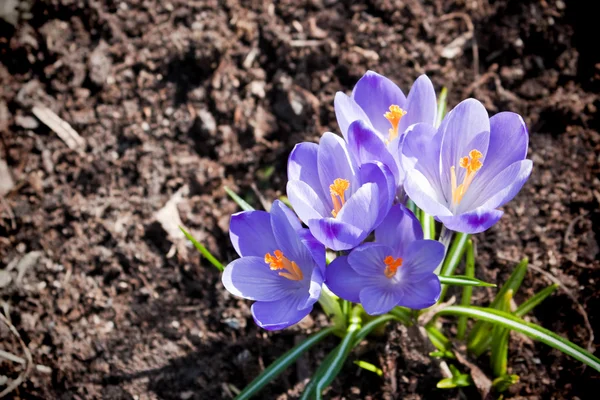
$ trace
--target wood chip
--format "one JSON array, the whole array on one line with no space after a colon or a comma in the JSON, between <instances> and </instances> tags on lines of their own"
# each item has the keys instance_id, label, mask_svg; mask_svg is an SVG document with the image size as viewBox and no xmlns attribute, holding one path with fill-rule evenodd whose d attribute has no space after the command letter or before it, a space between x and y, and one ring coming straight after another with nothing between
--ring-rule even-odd
<instances>
[{"instance_id":1,"label":"wood chip","mask_svg":"<svg viewBox=\"0 0 600 400\"><path fill-rule=\"evenodd\" d=\"M0 159L0 196L4 196L11 191L14 186L14 182L10 173L7 163L2 159Z\"/></svg>"},{"instance_id":2,"label":"wood chip","mask_svg":"<svg viewBox=\"0 0 600 400\"><path fill-rule=\"evenodd\" d=\"M70 124L63 120L50 109L42 105L35 105L32 110L33 114L43 123L49 127L53 131L65 142L68 147L74 150L83 150L86 144L85 140L72 128Z\"/></svg>"}]
</instances>

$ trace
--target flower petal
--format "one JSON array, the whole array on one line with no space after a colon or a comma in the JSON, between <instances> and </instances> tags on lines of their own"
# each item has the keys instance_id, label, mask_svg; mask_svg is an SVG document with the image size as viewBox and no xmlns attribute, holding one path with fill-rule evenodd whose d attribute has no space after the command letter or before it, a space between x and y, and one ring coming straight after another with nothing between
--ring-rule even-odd
<instances>
[{"instance_id":1,"label":"flower petal","mask_svg":"<svg viewBox=\"0 0 600 400\"><path fill-rule=\"evenodd\" d=\"M365 279L362 275L357 274L355 270L350 267L347 260L348 256L338 256L326 269L325 281L328 288L335 294L341 298L356 303L360 302L359 295L360 291L364 288Z\"/></svg>"},{"instance_id":2,"label":"flower petal","mask_svg":"<svg viewBox=\"0 0 600 400\"><path fill-rule=\"evenodd\" d=\"M222 283L229 292L236 296L251 300L266 301L273 301L278 300L296 291L303 286L301 283L287 279L278 275L278 272L270 269L268 265L264 262L264 258L249 256L235 260L228 265L225 269L222 276Z\"/></svg>"},{"instance_id":3,"label":"flower petal","mask_svg":"<svg viewBox=\"0 0 600 400\"><path fill-rule=\"evenodd\" d=\"M287 184L286 190L288 198L294 209L302 221L306 223L308 220L316 218L322 218L331 215L331 211L327 211L326 207L320 197L316 194L315 190L306 183L302 181L296 180L294 181L290 180ZM317 190L321 190L320 184Z\"/></svg>"},{"instance_id":4,"label":"flower petal","mask_svg":"<svg viewBox=\"0 0 600 400\"><path fill-rule=\"evenodd\" d=\"M459 166L459 162L461 158L467 156L471 150L475 149L481 152L484 158L481 161L485 163L485 157L488 151L490 126L489 119L487 112L483 105L478 101L474 99L467 99L458 104L447 116L440 127L440 131L442 134L441 151L440 155L441 165L440 175L441 181L441 188L448 203L452 200L451 188L451 167L455 167L457 182L459 183L463 181L466 169Z\"/></svg>"},{"instance_id":5,"label":"flower petal","mask_svg":"<svg viewBox=\"0 0 600 400\"><path fill-rule=\"evenodd\" d=\"M352 193L358 189L358 180L356 175L358 168L353 158L349 152L346 144L342 138L330 132L326 132L321 138L318 151L318 162L319 176L323 193L325 193L324 203L329 209L333 209L333 204L330 197L327 196L330 192L329 186L333 184L335 179L341 178L349 181L350 186L346 193L346 198L350 197Z\"/></svg>"},{"instance_id":6,"label":"flower petal","mask_svg":"<svg viewBox=\"0 0 600 400\"><path fill-rule=\"evenodd\" d=\"M348 130L348 148L355 158L359 165L375 161L379 161L388 167L395 178L395 182L399 183L399 173L397 165L386 145L375 132L373 129L369 128L367 124L361 120L357 120L352 123Z\"/></svg>"},{"instance_id":7,"label":"flower petal","mask_svg":"<svg viewBox=\"0 0 600 400\"><path fill-rule=\"evenodd\" d=\"M427 308L435 304L439 298L441 290L441 285L439 279L435 274L431 274L431 276L417 282L411 282L405 285L402 285L401 295L399 298L397 305L406 307L417 310Z\"/></svg>"},{"instance_id":8,"label":"flower petal","mask_svg":"<svg viewBox=\"0 0 600 400\"><path fill-rule=\"evenodd\" d=\"M368 234L374 229L378 220L380 213L380 208L376 206L382 200L389 209L390 204L388 199L381 199L379 195L379 188L377 184L373 183L366 183L359 188L346 203L338 214L336 219L344 223L355 227Z\"/></svg>"},{"instance_id":9,"label":"flower petal","mask_svg":"<svg viewBox=\"0 0 600 400\"><path fill-rule=\"evenodd\" d=\"M445 255L445 249L443 244L434 240L420 240L411 242L408 246L404 255L402 268L404 269L403 278L412 281L417 281L425 278L429 275L433 273L443 260Z\"/></svg>"},{"instance_id":10,"label":"flower petal","mask_svg":"<svg viewBox=\"0 0 600 400\"><path fill-rule=\"evenodd\" d=\"M372 126L367 115L354 99L341 92L337 92L334 99L334 107L336 118L342 134L347 141L347 131L351 123L357 120L364 120L368 125Z\"/></svg>"},{"instance_id":11,"label":"flower petal","mask_svg":"<svg viewBox=\"0 0 600 400\"><path fill-rule=\"evenodd\" d=\"M441 216L437 217L447 228L453 231L472 234L483 232L495 224L503 215L503 211L486 209L481 207L472 211L454 216Z\"/></svg>"},{"instance_id":12,"label":"flower petal","mask_svg":"<svg viewBox=\"0 0 600 400\"><path fill-rule=\"evenodd\" d=\"M310 277L310 282L308 288L308 296L305 301L298 304L298 309L301 310L312 306L320 298L322 286L324 282L324 278L323 271L319 268L314 268L311 276Z\"/></svg>"},{"instance_id":13,"label":"flower petal","mask_svg":"<svg viewBox=\"0 0 600 400\"><path fill-rule=\"evenodd\" d=\"M278 330L286 328L297 323L310 313L313 307L312 305L303 309L298 309L298 305L306 301L306 296L289 296L277 301L265 302L261 301L253 304L251 310L255 323L259 326L267 330Z\"/></svg>"},{"instance_id":14,"label":"flower petal","mask_svg":"<svg viewBox=\"0 0 600 400\"><path fill-rule=\"evenodd\" d=\"M421 75L413 84L407 98L406 107L407 113L400 122L398 130L401 134L411 125L418 123L426 123L433 126L435 122L437 110L437 100L435 90L431 81L426 75Z\"/></svg>"},{"instance_id":15,"label":"flower petal","mask_svg":"<svg viewBox=\"0 0 600 400\"><path fill-rule=\"evenodd\" d=\"M443 216L451 216L452 214L446 206L446 201L440 195L426 178L419 170L413 169L407 173L407 177L404 183L404 189L412 201L420 208L428 214L436 217L437 218Z\"/></svg>"},{"instance_id":16,"label":"flower petal","mask_svg":"<svg viewBox=\"0 0 600 400\"><path fill-rule=\"evenodd\" d=\"M348 264L360 275L364 277L373 277L380 278L382 283L388 281L388 279L384 273L386 267L384 260L386 257L394 254L393 249L386 245L375 243L365 243L352 251L348 257Z\"/></svg>"},{"instance_id":17,"label":"flower petal","mask_svg":"<svg viewBox=\"0 0 600 400\"><path fill-rule=\"evenodd\" d=\"M298 180L304 182L313 189L319 198L323 198L328 193L323 193L319 179L318 166L318 145L315 143L303 142L296 145L290 154L287 167L289 181L293 181Z\"/></svg>"},{"instance_id":18,"label":"flower petal","mask_svg":"<svg viewBox=\"0 0 600 400\"><path fill-rule=\"evenodd\" d=\"M241 256L253 256L264 257L265 254L273 251L278 247L272 232L269 212L261 211L244 211L232 215L231 218L229 231L230 239L235 250Z\"/></svg>"},{"instance_id":19,"label":"flower petal","mask_svg":"<svg viewBox=\"0 0 600 400\"><path fill-rule=\"evenodd\" d=\"M421 171L428 179L431 183L439 186L440 179L439 176L439 158L441 142L441 134L437 135L438 130L430 124L420 123L411 126L405 133L401 149L402 164L405 171L409 171L415 167L418 161L420 161Z\"/></svg>"},{"instance_id":20,"label":"flower petal","mask_svg":"<svg viewBox=\"0 0 600 400\"><path fill-rule=\"evenodd\" d=\"M406 249L409 246L416 240L423 240L423 233L420 222L413 213L400 203L393 206L388 214L381 224L375 230L375 234L376 242L391 247L395 252L394 257L405 257Z\"/></svg>"},{"instance_id":21,"label":"flower petal","mask_svg":"<svg viewBox=\"0 0 600 400\"><path fill-rule=\"evenodd\" d=\"M313 219L308 221L308 227L315 238L329 248L335 251L349 250L360 244L367 236L369 232L367 232L349 224L340 221L334 218L323 218L321 219Z\"/></svg>"},{"instance_id":22,"label":"flower petal","mask_svg":"<svg viewBox=\"0 0 600 400\"><path fill-rule=\"evenodd\" d=\"M396 182L394 177L386 165L378 162L373 162L362 165L359 175L363 186L368 183L376 185L378 199L375 200L376 208L372 204L368 212L377 212L377 216L374 222L368 230L370 231L381 223L388 213L394 201L397 187ZM340 215L339 218L345 221L344 216Z\"/></svg>"},{"instance_id":23,"label":"flower petal","mask_svg":"<svg viewBox=\"0 0 600 400\"><path fill-rule=\"evenodd\" d=\"M352 93L352 97L356 102L365 112L374 128L382 135L386 137L391 126L390 122L383 116L389 109L390 105L397 105L401 108L406 109L406 98L399 87L389 79L372 71L367 71L363 76L356 84Z\"/></svg>"},{"instance_id":24,"label":"flower petal","mask_svg":"<svg viewBox=\"0 0 600 400\"><path fill-rule=\"evenodd\" d=\"M301 241L305 244L312 255L313 259L320 269L323 274L326 267L326 250L324 245L320 242L311 234L309 229L300 229L298 231Z\"/></svg>"},{"instance_id":25,"label":"flower petal","mask_svg":"<svg viewBox=\"0 0 600 400\"><path fill-rule=\"evenodd\" d=\"M379 286L369 285L362 289L359 295L360 301L365 311L370 315L378 315L386 313L396 306L401 299L402 292L394 285Z\"/></svg>"}]
</instances>

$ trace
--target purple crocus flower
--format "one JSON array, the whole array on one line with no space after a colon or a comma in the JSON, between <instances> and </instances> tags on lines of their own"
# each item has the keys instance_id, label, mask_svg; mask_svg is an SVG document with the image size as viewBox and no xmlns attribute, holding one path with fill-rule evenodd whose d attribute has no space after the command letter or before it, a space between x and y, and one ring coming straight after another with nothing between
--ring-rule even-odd
<instances>
[{"instance_id":1,"label":"purple crocus flower","mask_svg":"<svg viewBox=\"0 0 600 400\"><path fill-rule=\"evenodd\" d=\"M295 211L303 222L308 226L313 236L327 247L337 251L350 249L361 243L375 227L379 225L392 206L395 194L394 178L387 166L376 162L363 164L360 168L348 150L346 142L335 134L328 132L323 135L319 145L312 143L301 143L296 145L289 157L287 195Z\"/></svg>"},{"instance_id":2,"label":"purple crocus flower","mask_svg":"<svg viewBox=\"0 0 600 400\"><path fill-rule=\"evenodd\" d=\"M450 230L467 233L479 233L489 228L501 218L504 212L497 209L513 198L519 191L530 175L533 161L525 159L528 145L528 133L524 122L518 114L507 112L498 113L490 119L483 104L473 99L467 99L459 104L447 115L438 130L427 124L417 124L407 133L403 147L403 161L407 170L414 166L407 174L404 189L417 206L440 221Z\"/></svg>"},{"instance_id":3,"label":"purple crocus flower","mask_svg":"<svg viewBox=\"0 0 600 400\"><path fill-rule=\"evenodd\" d=\"M403 306L414 309L422 309L433 305L438 300L441 289L439 279L433 272L443 259L445 250L441 242L430 240L423 240L423 232L419 222L412 213L401 204L396 204L390 211L387 217L375 231L375 241L358 246L347 256L337 257L326 269L326 285L339 297L356 303L360 302L368 314L375 315L386 313L396 306Z\"/></svg>"},{"instance_id":4,"label":"purple crocus flower","mask_svg":"<svg viewBox=\"0 0 600 400\"><path fill-rule=\"evenodd\" d=\"M375 160L383 163L390 168L396 179L397 187L404 181L404 174L400 161L400 155L403 134L408 127L416 123L426 123L434 125L437 111L435 90L427 75L421 75L414 83L407 98L403 93L401 89L389 79L372 71L368 71L355 85L351 97L339 91L335 96L334 105L337 120L343 135L349 144L351 151L360 164Z\"/></svg>"},{"instance_id":5,"label":"purple crocus flower","mask_svg":"<svg viewBox=\"0 0 600 400\"><path fill-rule=\"evenodd\" d=\"M270 214L264 211L249 211L232 214L230 225L230 238L235 249L241 257L228 265L223 272L222 281L226 289L236 296L255 301L251 308L252 315L257 325L268 330L283 329L296 323L310 313L314 304L319 298L323 281L323 269L325 265L325 250L323 245L316 242L307 229L302 228L299 220L284 204L277 200L273 204Z\"/></svg>"}]
</instances>

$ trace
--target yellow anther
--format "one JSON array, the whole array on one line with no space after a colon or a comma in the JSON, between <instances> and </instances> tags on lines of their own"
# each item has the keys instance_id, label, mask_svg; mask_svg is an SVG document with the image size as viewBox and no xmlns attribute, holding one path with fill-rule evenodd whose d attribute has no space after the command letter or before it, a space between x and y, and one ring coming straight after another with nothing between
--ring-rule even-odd
<instances>
[{"instance_id":1,"label":"yellow anther","mask_svg":"<svg viewBox=\"0 0 600 400\"><path fill-rule=\"evenodd\" d=\"M334 180L334 183L329 186L330 192L331 197L334 208L332 212L334 219L340 211L342 207L345 203L345 191L349 189L350 183L348 180L338 178Z\"/></svg>"},{"instance_id":2,"label":"yellow anther","mask_svg":"<svg viewBox=\"0 0 600 400\"><path fill-rule=\"evenodd\" d=\"M484 155L476 149L474 149L469 152L469 156L462 157L459 161L459 166L466 169L466 173L462 184L457 186L457 181L455 167L451 166L451 177L452 199L452 204L457 205L459 204L473 180L477 171L480 170L483 164L480 160Z\"/></svg>"},{"instance_id":3,"label":"yellow anther","mask_svg":"<svg viewBox=\"0 0 600 400\"><path fill-rule=\"evenodd\" d=\"M401 258L396 258L396 259L390 255L391 256L387 256L384 260L384 263L386 266L384 273L387 278L391 278L394 277L398 269L403 263L403 259Z\"/></svg>"},{"instance_id":4,"label":"yellow anther","mask_svg":"<svg viewBox=\"0 0 600 400\"><path fill-rule=\"evenodd\" d=\"M397 105L390 105L389 110L383 115L389 121L392 126L389 130L389 134L388 143L395 139L398 135L398 127L400 122L402 118L407 112L401 108Z\"/></svg>"},{"instance_id":5,"label":"yellow anther","mask_svg":"<svg viewBox=\"0 0 600 400\"><path fill-rule=\"evenodd\" d=\"M298 281L303 279L303 274L301 270L296 263L286 258L281 250L276 250L273 252L274 256L269 253L265 253L264 259L265 263L269 264L271 270L285 270L285 272L279 272L279 275L286 278L291 280Z\"/></svg>"}]
</instances>

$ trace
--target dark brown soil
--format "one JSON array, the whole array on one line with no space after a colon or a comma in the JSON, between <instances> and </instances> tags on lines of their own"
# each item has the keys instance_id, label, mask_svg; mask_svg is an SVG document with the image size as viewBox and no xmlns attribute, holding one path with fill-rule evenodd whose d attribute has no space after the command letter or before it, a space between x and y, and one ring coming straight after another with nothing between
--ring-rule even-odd
<instances>
[{"instance_id":1,"label":"dark brown soil","mask_svg":"<svg viewBox=\"0 0 600 400\"><path fill-rule=\"evenodd\" d=\"M519 196L507 206L501 222L479 237L478 277L502 283L520 257L527 255L533 263L517 301L557 280L564 286L532 314L531 319L593 351L600 335L600 207L599 154L600 59L595 36L596 16L582 2L554 0L497 1L373 0L364 3L335 0L280 1L218 0L38 0L15 28L0 19L0 158L6 161L15 185L0 202L0 269L8 270L13 282L0 290L1 299L36 363L50 367L51 373L36 372L12 395L18 398L228 399L288 348L327 320L319 311L298 327L269 335L252 324L248 302L235 299L223 289L218 272L175 232L157 222L156 213L178 192L181 198L177 205L183 223L224 263L236 257L227 238L229 215L238 209L222 189L226 184L260 208L259 192L269 201L284 192L286 158L295 143L304 140L316 141L325 130L337 130L332 101L336 90L348 90L368 68L387 75L406 89L419 74L427 72L438 89L449 86L451 106L469 95L481 99L491 113L509 109L523 115L530 128L534 174ZM402 327L389 326L386 336L370 341L360 357L384 367L383 379L348 364L326 397L357 399L426 398L461 398L460 392L434 389L441 373ZM510 351L510 368L522 378L507 396L534 398L595 398L600 375L561 354L514 334ZM296 398L311 372L336 341L331 337L263 391L262 398ZM52 109L87 141L83 151L72 150L52 131L32 116L31 107L40 103ZM0 323L1 349L23 356L20 346ZM18 280L14 262L35 251L39 257ZM15 366L0 360L0 375L18 376ZM485 303L494 291L476 290L478 301ZM592 341L585 315L597 336ZM485 357L478 364L490 374ZM477 392L466 391L467 398L477 398Z\"/></svg>"}]
</instances>

